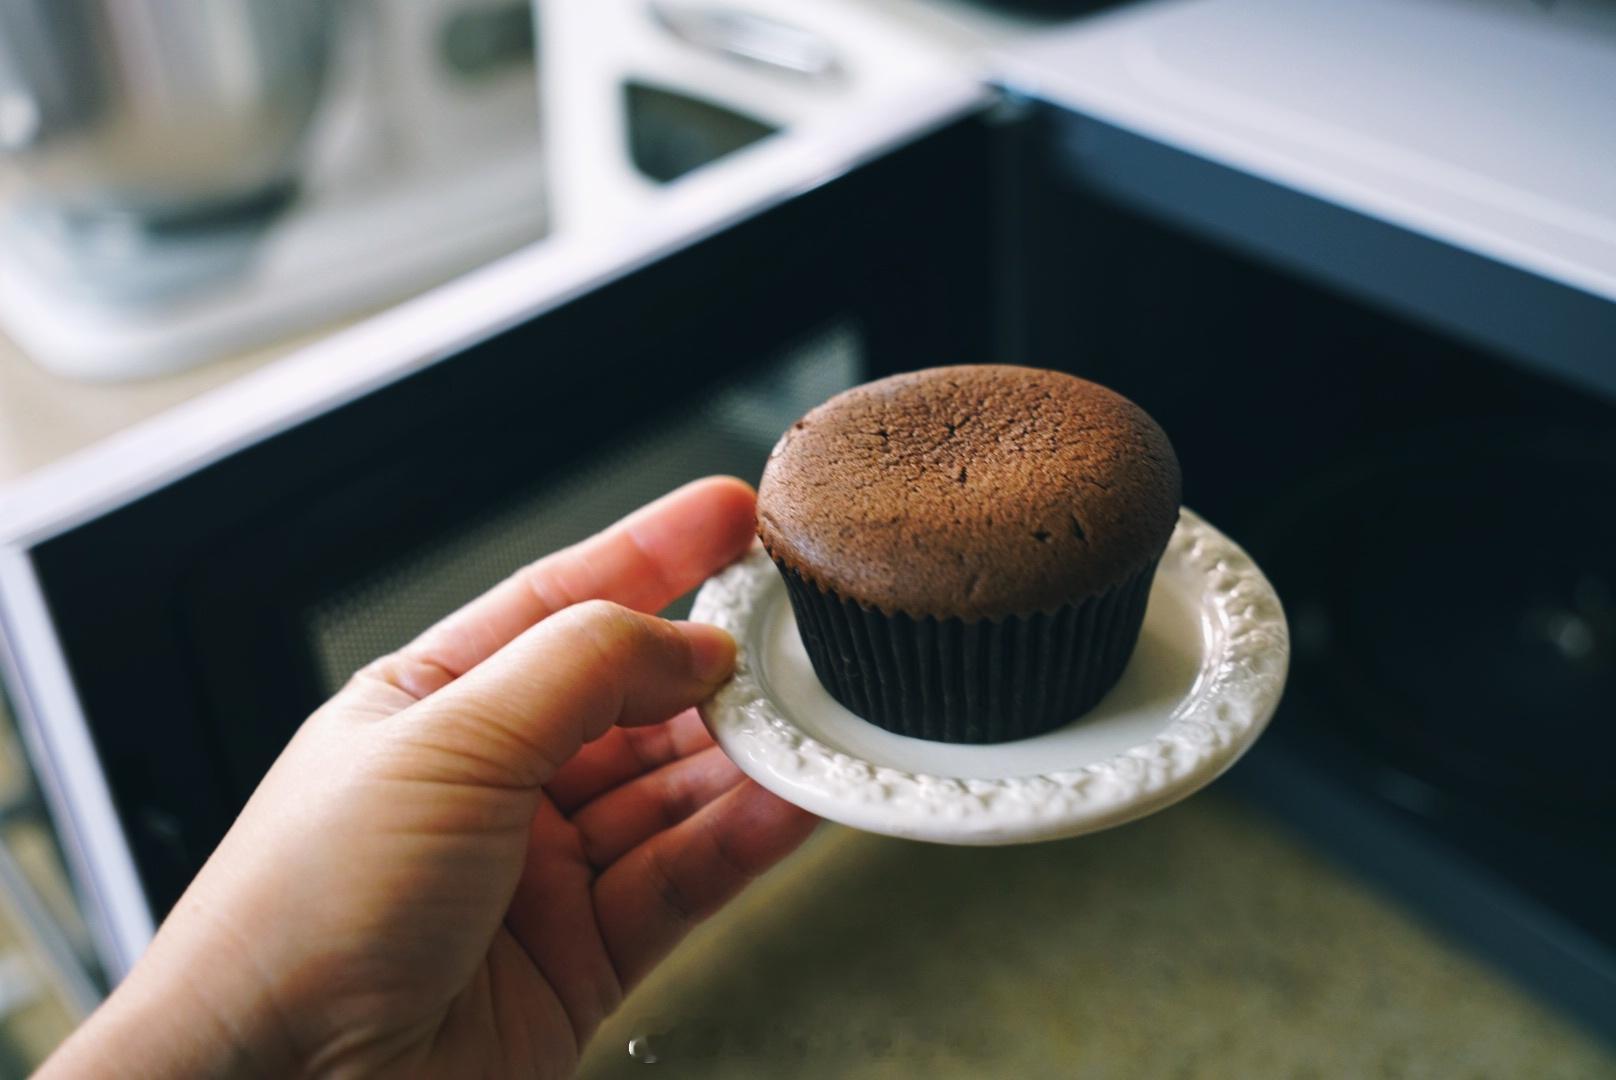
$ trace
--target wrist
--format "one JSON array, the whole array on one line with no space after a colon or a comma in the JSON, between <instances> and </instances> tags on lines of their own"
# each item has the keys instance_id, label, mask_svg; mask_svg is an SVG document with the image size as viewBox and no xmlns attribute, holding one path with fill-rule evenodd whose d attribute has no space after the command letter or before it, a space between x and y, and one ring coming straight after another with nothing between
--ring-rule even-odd
<instances>
[{"instance_id":1,"label":"wrist","mask_svg":"<svg viewBox=\"0 0 1616 1080\"><path fill-rule=\"evenodd\" d=\"M228 954L209 957L205 952L190 962L161 948L161 937L128 977L47 1062L39 1077L120 1076L290 1076L302 1073L300 1058L277 1024L275 1011Z\"/></svg>"}]
</instances>

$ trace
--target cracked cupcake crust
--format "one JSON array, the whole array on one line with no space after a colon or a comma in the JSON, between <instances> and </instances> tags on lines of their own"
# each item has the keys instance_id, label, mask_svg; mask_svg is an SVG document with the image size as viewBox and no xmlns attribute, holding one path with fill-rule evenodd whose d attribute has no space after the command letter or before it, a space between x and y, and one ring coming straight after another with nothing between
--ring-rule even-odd
<instances>
[{"instance_id":1,"label":"cracked cupcake crust","mask_svg":"<svg viewBox=\"0 0 1616 1080\"><path fill-rule=\"evenodd\" d=\"M967 364L897 375L851 389L812 410L789 429L772 452L759 486L759 535L772 557L820 587L884 613L972 620L1052 611L1122 583L1158 558L1177 520L1182 485L1176 455L1161 428L1137 405L1104 387L1063 373L1013 366Z\"/></svg>"}]
</instances>

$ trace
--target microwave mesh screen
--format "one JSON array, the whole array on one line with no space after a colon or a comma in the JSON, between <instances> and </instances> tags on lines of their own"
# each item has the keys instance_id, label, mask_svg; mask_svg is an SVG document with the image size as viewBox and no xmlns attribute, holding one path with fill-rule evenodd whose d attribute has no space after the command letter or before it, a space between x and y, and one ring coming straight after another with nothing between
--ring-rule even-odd
<instances>
[{"instance_id":1,"label":"microwave mesh screen","mask_svg":"<svg viewBox=\"0 0 1616 1080\"><path fill-rule=\"evenodd\" d=\"M376 571L323 598L304 613L302 622L327 693L336 691L359 666L402 645L443 616L532 560L582 539L677 486L707 474L728 473L755 481L778 435L807 409L860 380L864 346L854 324L841 320L807 336L718 391L707 405L600 457L559 482L552 481L435 542L395 559ZM686 615L692 598L686 595L668 610L672 618Z\"/></svg>"}]
</instances>

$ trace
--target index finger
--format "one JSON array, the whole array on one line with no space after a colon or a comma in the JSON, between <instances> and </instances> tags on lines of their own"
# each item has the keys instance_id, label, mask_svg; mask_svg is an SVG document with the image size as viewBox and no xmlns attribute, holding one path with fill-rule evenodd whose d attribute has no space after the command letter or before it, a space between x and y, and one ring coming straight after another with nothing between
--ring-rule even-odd
<instances>
[{"instance_id":1,"label":"index finger","mask_svg":"<svg viewBox=\"0 0 1616 1080\"><path fill-rule=\"evenodd\" d=\"M529 628L561 609L587 600L602 599L645 612L657 612L748 550L755 534L755 494L750 486L734 477L709 477L686 485L631 514L600 533L528 565L422 633L419 637L380 665L385 679L417 699L423 698L476 666Z\"/></svg>"}]
</instances>

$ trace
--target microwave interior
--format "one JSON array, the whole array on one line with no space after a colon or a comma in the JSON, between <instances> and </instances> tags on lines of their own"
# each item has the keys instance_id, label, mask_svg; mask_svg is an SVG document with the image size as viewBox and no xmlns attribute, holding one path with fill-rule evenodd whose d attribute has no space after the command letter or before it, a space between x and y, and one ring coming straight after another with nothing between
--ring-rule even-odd
<instances>
[{"instance_id":1,"label":"microwave interior","mask_svg":"<svg viewBox=\"0 0 1616 1080\"><path fill-rule=\"evenodd\" d=\"M1090 376L1137 400L1171 435L1183 465L1186 502L1248 548L1273 579L1291 618L1295 650L1289 690L1269 733L1228 784L1596 1025L1616 1028L1616 854L1609 831L1616 794L1602 768L1616 747L1608 712L1616 690L1616 430L1608 391L1467 338L1115 199L1074 168L1061 134L1083 119L1034 102L986 108L546 313L43 542L32 552L152 911L172 906L297 723L356 669L529 560L586 535L683 480L718 471L755 481L772 443L796 415L848 385L898 370L950 362L1025 362Z\"/></svg>"}]
</instances>

